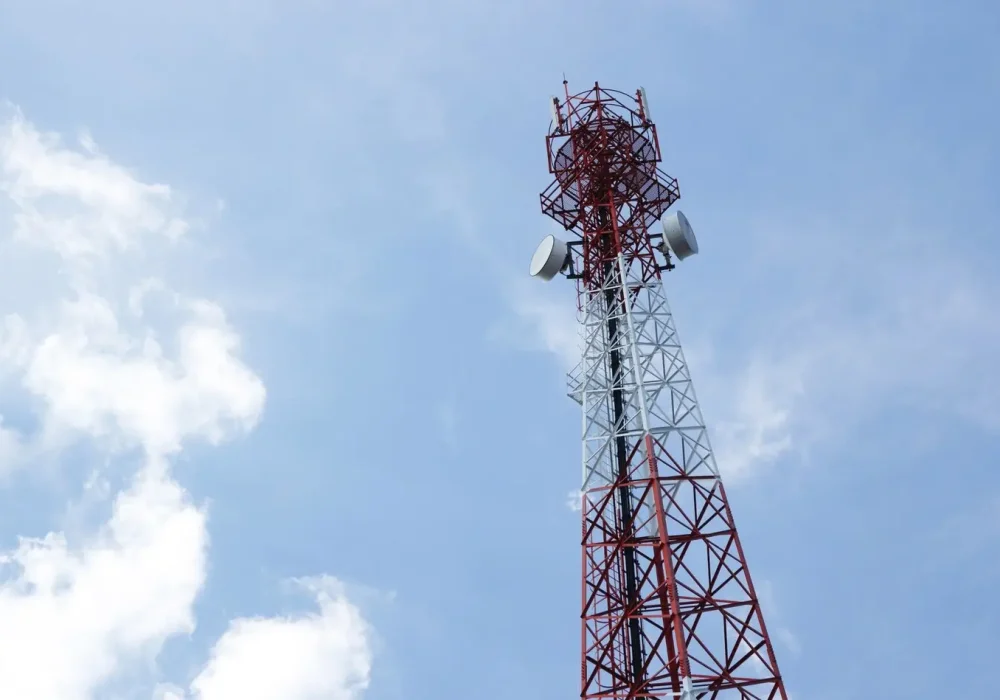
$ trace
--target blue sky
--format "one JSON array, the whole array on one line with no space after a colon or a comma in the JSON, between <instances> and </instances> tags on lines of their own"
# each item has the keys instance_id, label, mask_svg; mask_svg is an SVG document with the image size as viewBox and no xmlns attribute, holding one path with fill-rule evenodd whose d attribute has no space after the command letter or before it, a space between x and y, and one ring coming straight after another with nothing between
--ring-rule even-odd
<instances>
[{"instance_id":1,"label":"blue sky","mask_svg":"<svg viewBox=\"0 0 1000 700\"><path fill-rule=\"evenodd\" d=\"M579 417L562 380L573 346L573 290L525 279L530 252L552 227L539 212L537 194L548 184L544 150L548 97L562 86L646 87L670 173L681 181L682 207L698 232L702 250L666 282L788 688L796 700L991 696L1000 617L1000 474L1000 329L997 227L1000 9L987 2L769 3L638 1L619 11L599 2L369 2L180 0L160 4L15 0L0 5L0 160L0 384L1 547L6 551L0 601L0 697L38 698L278 699L550 698L578 693L579 524L565 500L579 478Z\"/></svg>"}]
</instances>

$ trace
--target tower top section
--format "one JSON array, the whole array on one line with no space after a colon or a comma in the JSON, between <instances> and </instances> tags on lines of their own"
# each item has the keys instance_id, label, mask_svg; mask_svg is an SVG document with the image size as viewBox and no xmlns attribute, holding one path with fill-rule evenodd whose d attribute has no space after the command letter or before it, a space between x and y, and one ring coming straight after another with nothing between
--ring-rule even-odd
<instances>
[{"instance_id":1,"label":"tower top section","mask_svg":"<svg viewBox=\"0 0 1000 700\"><path fill-rule=\"evenodd\" d=\"M600 87L597 82L587 91L571 95L564 80L564 97L551 97L552 121L546 137L548 167L555 180L540 194L542 211L576 236L566 244L568 250L561 270L582 281L584 287L600 286L611 264L615 268L619 256L627 266L637 263L643 268L642 279L658 278L663 270L671 269L669 247L678 242L677 258L682 259L698 251L688 222L679 212L664 224L664 233L650 234L649 230L680 197L678 182L657 167L662 160L657 130L651 118L645 90L639 87L633 95ZM544 279L559 260L532 266L547 274L531 273ZM551 256L556 256L563 248L549 245Z\"/></svg>"},{"instance_id":2,"label":"tower top section","mask_svg":"<svg viewBox=\"0 0 1000 700\"><path fill-rule=\"evenodd\" d=\"M565 98L551 97L553 118L546 140L548 166L555 179L541 195L542 210L568 231L582 232L580 228L587 208L616 202L620 204L643 202L641 224L648 228L681 196L677 181L657 168L662 159L656 127L652 121L644 91L641 87L631 96L619 91L601 88L597 82L589 91L571 95L565 82Z\"/></svg>"}]
</instances>

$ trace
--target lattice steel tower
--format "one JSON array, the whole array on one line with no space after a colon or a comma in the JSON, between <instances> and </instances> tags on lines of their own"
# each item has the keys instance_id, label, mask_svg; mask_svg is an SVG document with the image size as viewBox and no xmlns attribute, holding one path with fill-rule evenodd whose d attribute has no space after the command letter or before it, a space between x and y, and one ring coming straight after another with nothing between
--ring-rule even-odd
<instances>
[{"instance_id":1,"label":"lattice steel tower","mask_svg":"<svg viewBox=\"0 0 1000 700\"><path fill-rule=\"evenodd\" d=\"M532 258L531 275L549 280L560 274L576 281L583 343L581 364L569 376L569 392L583 408L581 699L786 698L785 691L664 292L660 274L673 268L671 253L679 261L697 252L697 243L684 214L666 212L679 197L677 181L659 170L660 147L642 88L632 96L595 86L586 92L552 99L553 121L547 140L549 169L556 179L541 195L542 210L575 237L569 243L547 236ZM649 233L661 221L663 233Z\"/></svg>"}]
</instances>

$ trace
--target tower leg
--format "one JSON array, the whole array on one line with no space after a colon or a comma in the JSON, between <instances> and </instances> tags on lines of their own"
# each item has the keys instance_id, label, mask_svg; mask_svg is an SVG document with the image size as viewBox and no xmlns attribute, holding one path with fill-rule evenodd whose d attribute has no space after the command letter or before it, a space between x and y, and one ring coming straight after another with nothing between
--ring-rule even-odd
<instances>
[{"instance_id":1,"label":"tower leg","mask_svg":"<svg viewBox=\"0 0 1000 700\"><path fill-rule=\"evenodd\" d=\"M724 490L718 474L671 315L659 281L640 282L620 255L601 288L586 295L583 315L586 344L573 392L584 408L583 607L583 698L786 698Z\"/></svg>"}]
</instances>

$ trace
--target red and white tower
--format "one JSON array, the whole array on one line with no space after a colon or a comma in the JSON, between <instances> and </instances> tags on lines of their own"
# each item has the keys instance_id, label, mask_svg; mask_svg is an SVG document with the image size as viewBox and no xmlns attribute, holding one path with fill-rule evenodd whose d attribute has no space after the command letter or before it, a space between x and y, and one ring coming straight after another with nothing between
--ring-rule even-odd
<instances>
[{"instance_id":1,"label":"red and white tower","mask_svg":"<svg viewBox=\"0 0 1000 700\"><path fill-rule=\"evenodd\" d=\"M547 140L549 169L556 179L541 195L542 210L573 236L567 243L549 235L532 258L531 274L547 281L560 274L576 281L583 344L581 363L569 376L570 394L583 408L581 699L787 699L778 667L661 282L661 274L699 249L684 214L667 211L680 197L676 180L659 170L660 148L643 89L631 96L595 85L591 91L552 99L553 121Z\"/></svg>"}]
</instances>

